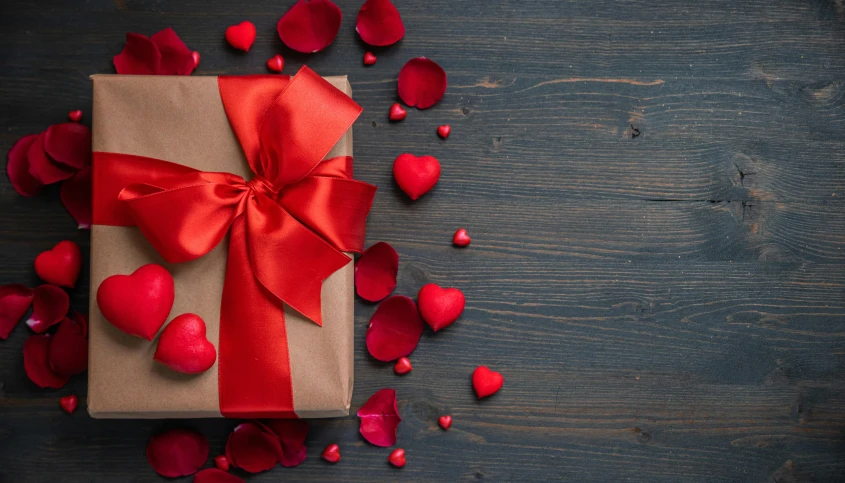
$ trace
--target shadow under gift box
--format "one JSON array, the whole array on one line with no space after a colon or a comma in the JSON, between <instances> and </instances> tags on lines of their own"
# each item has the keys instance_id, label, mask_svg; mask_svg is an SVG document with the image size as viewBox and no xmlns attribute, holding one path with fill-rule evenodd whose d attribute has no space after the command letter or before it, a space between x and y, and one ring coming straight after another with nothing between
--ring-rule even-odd
<instances>
[{"instance_id":1,"label":"shadow under gift box","mask_svg":"<svg viewBox=\"0 0 845 483\"><path fill-rule=\"evenodd\" d=\"M206 322L208 339L219 349L220 309L228 249L228 237L205 256L187 263L167 264L135 227L93 225L91 232L91 271L88 410L93 418L183 418L220 417L217 364L201 375L179 375L152 359L157 344L121 332L104 319L96 303L96 291L103 279L115 274L128 274L143 265L156 262L168 268L175 280L176 298L168 320L187 312L197 313ZM208 172L228 172L250 179L252 175L243 152L224 111L216 77L94 75L93 79L93 150L158 158ZM289 348L294 405L297 415L304 418L335 417L348 415L353 386L354 295L353 268L352 261L325 280L322 287L322 328L286 306L284 314ZM352 136L350 128L326 157L352 156ZM351 97L351 88L345 76L324 78L331 84Z\"/></svg>"}]
</instances>

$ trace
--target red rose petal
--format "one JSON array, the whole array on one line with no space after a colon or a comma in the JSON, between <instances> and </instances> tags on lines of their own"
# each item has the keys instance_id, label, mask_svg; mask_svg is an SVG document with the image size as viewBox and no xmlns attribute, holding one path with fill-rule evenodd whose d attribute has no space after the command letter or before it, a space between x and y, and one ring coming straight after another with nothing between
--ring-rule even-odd
<instances>
[{"instance_id":1,"label":"red rose petal","mask_svg":"<svg viewBox=\"0 0 845 483\"><path fill-rule=\"evenodd\" d=\"M62 321L69 309L69 298L67 293L56 285L44 284L35 288L33 292L32 313L26 322L29 327L37 333L43 333L50 327Z\"/></svg>"},{"instance_id":2,"label":"red rose petal","mask_svg":"<svg viewBox=\"0 0 845 483\"><path fill-rule=\"evenodd\" d=\"M195 64L191 50L185 44L172 28L169 27L153 35L149 38L156 46L161 55L161 59L159 67L155 73L159 75L190 75L195 68Z\"/></svg>"},{"instance_id":3,"label":"red rose petal","mask_svg":"<svg viewBox=\"0 0 845 483\"><path fill-rule=\"evenodd\" d=\"M333 42L340 28L342 16L340 8L330 0L299 0L280 18L277 24L277 29L280 39L289 47L294 50L305 53L313 53L322 50Z\"/></svg>"},{"instance_id":4,"label":"red rose petal","mask_svg":"<svg viewBox=\"0 0 845 483\"><path fill-rule=\"evenodd\" d=\"M43 145L46 152L53 160L67 167L81 169L91 165L91 130L85 125L74 122L68 122L52 125L44 132Z\"/></svg>"},{"instance_id":5,"label":"red rose petal","mask_svg":"<svg viewBox=\"0 0 845 483\"><path fill-rule=\"evenodd\" d=\"M377 302L388 296L396 288L396 278L398 271L399 256L392 246L384 242L379 242L366 249L355 264L355 284L358 295L368 301Z\"/></svg>"},{"instance_id":6,"label":"red rose petal","mask_svg":"<svg viewBox=\"0 0 845 483\"><path fill-rule=\"evenodd\" d=\"M84 337L88 338L88 326L89 328L88 315L86 314L82 314L75 311L71 311L68 317L74 321L82 327L83 327L83 333Z\"/></svg>"},{"instance_id":7,"label":"red rose petal","mask_svg":"<svg viewBox=\"0 0 845 483\"><path fill-rule=\"evenodd\" d=\"M92 222L92 171L91 167L86 167L79 171L70 178L63 182L60 189L60 198L62 203L65 208L77 222L79 229L90 229Z\"/></svg>"},{"instance_id":8,"label":"red rose petal","mask_svg":"<svg viewBox=\"0 0 845 483\"><path fill-rule=\"evenodd\" d=\"M396 444L396 430L401 418L398 413L396 402L396 393L394 389L380 389L358 410L357 415L360 419L360 433L367 441L377 446L386 447Z\"/></svg>"},{"instance_id":9,"label":"red rose petal","mask_svg":"<svg viewBox=\"0 0 845 483\"><path fill-rule=\"evenodd\" d=\"M199 472L194 475L193 483L244 483L244 480L241 478L216 468L209 468Z\"/></svg>"},{"instance_id":10,"label":"red rose petal","mask_svg":"<svg viewBox=\"0 0 845 483\"><path fill-rule=\"evenodd\" d=\"M154 435L148 443L146 449L146 454L148 461L155 471L161 475L169 478L191 475L204 465L208 458L209 450L209 443L205 436L192 430L184 429L174 429Z\"/></svg>"},{"instance_id":11,"label":"red rose petal","mask_svg":"<svg viewBox=\"0 0 845 483\"><path fill-rule=\"evenodd\" d=\"M57 374L67 376L78 375L88 370L88 341L86 337L87 329L75 319L65 318L60 324L52 340L48 353L48 362L51 369Z\"/></svg>"},{"instance_id":12,"label":"red rose petal","mask_svg":"<svg viewBox=\"0 0 845 483\"><path fill-rule=\"evenodd\" d=\"M282 453L282 447L277 435L265 427L254 422L245 422L236 427L227 440L225 452L230 464L251 473L256 473L273 468L279 460Z\"/></svg>"},{"instance_id":13,"label":"red rose petal","mask_svg":"<svg viewBox=\"0 0 845 483\"><path fill-rule=\"evenodd\" d=\"M60 375L53 372L50 368L48 362L48 354L50 345L52 341L52 336L48 334L41 335L32 335L26 340L23 347L24 367L28 377L34 383L41 388L49 388L58 389L64 386L70 377Z\"/></svg>"},{"instance_id":14,"label":"red rose petal","mask_svg":"<svg viewBox=\"0 0 845 483\"><path fill-rule=\"evenodd\" d=\"M76 170L56 162L49 157L44 148L44 142L45 134L43 133L38 135L38 139L33 142L27 152L27 158L29 166L29 173L35 180L43 185L51 184L72 177Z\"/></svg>"},{"instance_id":15,"label":"red rose petal","mask_svg":"<svg viewBox=\"0 0 845 483\"><path fill-rule=\"evenodd\" d=\"M418 345L423 329L423 321L413 300L404 296L392 296L380 304L370 320L366 335L366 343L368 350L373 357L384 362L392 361L400 357L410 355Z\"/></svg>"},{"instance_id":16,"label":"red rose petal","mask_svg":"<svg viewBox=\"0 0 845 483\"><path fill-rule=\"evenodd\" d=\"M420 57L409 60L400 71L398 79L398 95L406 105L415 106L420 109L427 109L440 101L445 93L447 85L447 77L445 71L436 63L424 57Z\"/></svg>"},{"instance_id":17,"label":"red rose petal","mask_svg":"<svg viewBox=\"0 0 845 483\"><path fill-rule=\"evenodd\" d=\"M38 193L43 185L29 173L29 169L28 152L34 142L40 140L40 134L29 134L19 139L8 152L7 163L7 174L13 187L18 194L29 197L34 196Z\"/></svg>"},{"instance_id":18,"label":"red rose petal","mask_svg":"<svg viewBox=\"0 0 845 483\"><path fill-rule=\"evenodd\" d=\"M0 286L0 339L6 339L14 328L25 314L31 305L33 298L33 290L21 284L13 284L9 285Z\"/></svg>"},{"instance_id":19,"label":"red rose petal","mask_svg":"<svg viewBox=\"0 0 845 483\"><path fill-rule=\"evenodd\" d=\"M305 460L307 455L307 449L305 442L309 429L307 422L300 419L275 419L271 420L265 420L264 424L278 436L282 450L279 461L284 467L292 467L297 466Z\"/></svg>"},{"instance_id":20,"label":"red rose petal","mask_svg":"<svg viewBox=\"0 0 845 483\"><path fill-rule=\"evenodd\" d=\"M365 43L376 46L386 46L394 44L403 38L405 33L405 28L399 12L390 0L367 0L362 6L358 13L356 20L356 30Z\"/></svg>"},{"instance_id":21,"label":"red rose petal","mask_svg":"<svg viewBox=\"0 0 845 483\"><path fill-rule=\"evenodd\" d=\"M135 33L127 33L124 47L120 54L116 55L113 59L113 63L118 74L137 75L153 75L157 74L162 60L162 56L155 43L150 39L143 35Z\"/></svg>"}]
</instances>

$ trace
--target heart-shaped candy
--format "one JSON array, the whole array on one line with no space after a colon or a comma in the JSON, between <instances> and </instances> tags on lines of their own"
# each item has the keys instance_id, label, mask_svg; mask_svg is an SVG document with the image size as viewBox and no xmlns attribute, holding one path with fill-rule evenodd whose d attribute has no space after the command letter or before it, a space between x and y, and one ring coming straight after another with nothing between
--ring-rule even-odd
<instances>
[{"instance_id":1,"label":"heart-shaped candy","mask_svg":"<svg viewBox=\"0 0 845 483\"><path fill-rule=\"evenodd\" d=\"M415 200L432 189L439 179L441 170L439 161L434 156L417 156L407 153L403 153L394 160L393 171L394 177L401 190L406 193L411 199Z\"/></svg>"},{"instance_id":2,"label":"heart-shaped candy","mask_svg":"<svg viewBox=\"0 0 845 483\"><path fill-rule=\"evenodd\" d=\"M439 136L443 139L445 139L449 137L451 130L451 129L450 125L441 125L437 126L437 132Z\"/></svg>"},{"instance_id":3,"label":"heart-shaped candy","mask_svg":"<svg viewBox=\"0 0 845 483\"><path fill-rule=\"evenodd\" d=\"M113 325L124 332L151 341L167 319L173 304L175 295L173 278L165 268L156 264L149 264L141 267L130 275L114 275L107 278L101 283L97 291L97 303L104 317Z\"/></svg>"},{"instance_id":4,"label":"heart-shaped candy","mask_svg":"<svg viewBox=\"0 0 845 483\"><path fill-rule=\"evenodd\" d=\"M391 105L389 112L389 121L400 121L405 119L407 115L407 112L399 103L395 103Z\"/></svg>"},{"instance_id":5,"label":"heart-shaped candy","mask_svg":"<svg viewBox=\"0 0 845 483\"><path fill-rule=\"evenodd\" d=\"M226 29L225 36L227 42L234 48L245 52L249 51L255 40L256 36L256 29L253 23L249 21L244 21L239 24L230 26Z\"/></svg>"},{"instance_id":6,"label":"heart-shaped candy","mask_svg":"<svg viewBox=\"0 0 845 483\"><path fill-rule=\"evenodd\" d=\"M36 273L39 277L48 282L56 285L73 288L80 272L81 266L81 253L77 244L72 241L65 240L58 243L50 250L40 253L36 258L34 264Z\"/></svg>"},{"instance_id":7,"label":"heart-shaped candy","mask_svg":"<svg viewBox=\"0 0 845 483\"><path fill-rule=\"evenodd\" d=\"M438 419L438 423L441 428L445 430L447 430L451 427L452 421L452 417L449 415L443 415L445 416L440 416Z\"/></svg>"},{"instance_id":8,"label":"heart-shaped candy","mask_svg":"<svg viewBox=\"0 0 845 483\"><path fill-rule=\"evenodd\" d=\"M194 69L197 69L201 59L201 54L197 51L192 51L191 55L194 65Z\"/></svg>"},{"instance_id":9,"label":"heart-shaped candy","mask_svg":"<svg viewBox=\"0 0 845 483\"><path fill-rule=\"evenodd\" d=\"M274 72L281 73L283 69L284 65L284 58L279 54L277 54L267 60L266 65L269 70Z\"/></svg>"},{"instance_id":10,"label":"heart-shaped candy","mask_svg":"<svg viewBox=\"0 0 845 483\"><path fill-rule=\"evenodd\" d=\"M339 446L336 444L331 444L326 447L322 454L322 458L327 461L331 463L337 463L341 458L339 450Z\"/></svg>"},{"instance_id":11,"label":"heart-shaped candy","mask_svg":"<svg viewBox=\"0 0 845 483\"><path fill-rule=\"evenodd\" d=\"M464 310L465 304L465 298L462 292L456 288L442 288L435 284L426 284L420 290L418 294L418 304L420 312L425 322L436 332L450 325L458 319Z\"/></svg>"},{"instance_id":12,"label":"heart-shaped candy","mask_svg":"<svg viewBox=\"0 0 845 483\"><path fill-rule=\"evenodd\" d=\"M363 61L364 65L372 65L376 63L377 59L377 58L373 53L368 51L364 54Z\"/></svg>"},{"instance_id":13,"label":"heart-shaped candy","mask_svg":"<svg viewBox=\"0 0 845 483\"><path fill-rule=\"evenodd\" d=\"M62 409L68 414L72 414L76 409L78 405L78 397L75 395L65 396L60 398L59 403Z\"/></svg>"},{"instance_id":14,"label":"heart-shaped candy","mask_svg":"<svg viewBox=\"0 0 845 483\"><path fill-rule=\"evenodd\" d=\"M479 399L489 396L497 392L502 387L504 380L502 374L491 370L485 366L478 366L473 373L472 380L473 387Z\"/></svg>"},{"instance_id":15,"label":"heart-shaped candy","mask_svg":"<svg viewBox=\"0 0 845 483\"><path fill-rule=\"evenodd\" d=\"M466 247L471 243L471 239L467 232L465 228L459 228L453 236L453 245L460 247Z\"/></svg>"},{"instance_id":16,"label":"heart-shaped candy","mask_svg":"<svg viewBox=\"0 0 845 483\"><path fill-rule=\"evenodd\" d=\"M74 122L80 122L83 116L83 112L80 110L74 110L69 112L68 117L69 121Z\"/></svg>"},{"instance_id":17,"label":"heart-shaped candy","mask_svg":"<svg viewBox=\"0 0 845 483\"><path fill-rule=\"evenodd\" d=\"M412 365L410 360L406 357L400 357L396 362L394 366L394 372L398 375L403 375L409 373L412 369Z\"/></svg>"},{"instance_id":18,"label":"heart-shaped candy","mask_svg":"<svg viewBox=\"0 0 845 483\"><path fill-rule=\"evenodd\" d=\"M406 463L405 452L403 448L398 448L389 455L388 460L392 465L398 468L404 467Z\"/></svg>"},{"instance_id":19,"label":"heart-shaped candy","mask_svg":"<svg viewBox=\"0 0 845 483\"><path fill-rule=\"evenodd\" d=\"M154 359L162 363L174 371L186 374L196 374L209 370L216 360L216 351L214 345L206 338L206 324L197 314L187 313L175 317L165 328L159 338L157 348L155 352Z\"/></svg>"}]
</instances>

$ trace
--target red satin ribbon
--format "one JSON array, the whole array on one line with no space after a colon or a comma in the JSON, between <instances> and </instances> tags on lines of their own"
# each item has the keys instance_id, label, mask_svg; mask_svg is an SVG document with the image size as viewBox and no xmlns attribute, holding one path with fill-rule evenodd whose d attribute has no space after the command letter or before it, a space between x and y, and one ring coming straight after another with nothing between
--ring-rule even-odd
<instances>
[{"instance_id":1,"label":"red satin ribbon","mask_svg":"<svg viewBox=\"0 0 845 483\"><path fill-rule=\"evenodd\" d=\"M305 66L293 78L277 76L218 77L218 85L229 122L239 140L255 177L249 181L233 174L203 172L165 161L126 154L94 152L94 221L96 225L137 226L167 262L185 262L205 255L230 233L229 249L221 307L218 372L221 413L227 417L295 417L288 346L283 309L286 304L321 326L321 282L351 260L341 252L359 252L363 249L366 219L376 188L352 179L352 159L346 156L321 161L362 112L357 104Z\"/></svg>"}]
</instances>

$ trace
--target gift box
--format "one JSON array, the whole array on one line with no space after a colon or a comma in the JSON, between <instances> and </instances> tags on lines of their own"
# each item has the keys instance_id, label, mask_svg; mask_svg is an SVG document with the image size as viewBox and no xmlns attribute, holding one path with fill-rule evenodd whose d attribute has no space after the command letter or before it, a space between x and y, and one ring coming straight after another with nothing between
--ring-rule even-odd
<instances>
[{"instance_id":1,"label":"gift box","mask_svg":"<svg viewBox=\"0 0 845 483\"><path fill-rule=\"evenodd\" d=\"M345 76L321 78L305 67L295 76L251 76L237 77L93 75L94 222L91 232L91 285L88 411L95 418L274 417L334 417L348 415L353 386L353 264L349 254L362 248L364 223L375 187L351 180L352 154L351 125L360 112ZM194 375L178 374L153 359L156 343L123 333L106 320L98 308L96 292L102 281L113 274L128 274L150 262L167 267L175 281L175 301L168 320L184 313L196 313L206 322L208 339L217 349L217 361L209 371ZM215 226L216 216L225 211L228 225ZM194 253L193 244L207 244Z\"/></svg>"}]
</instances>

